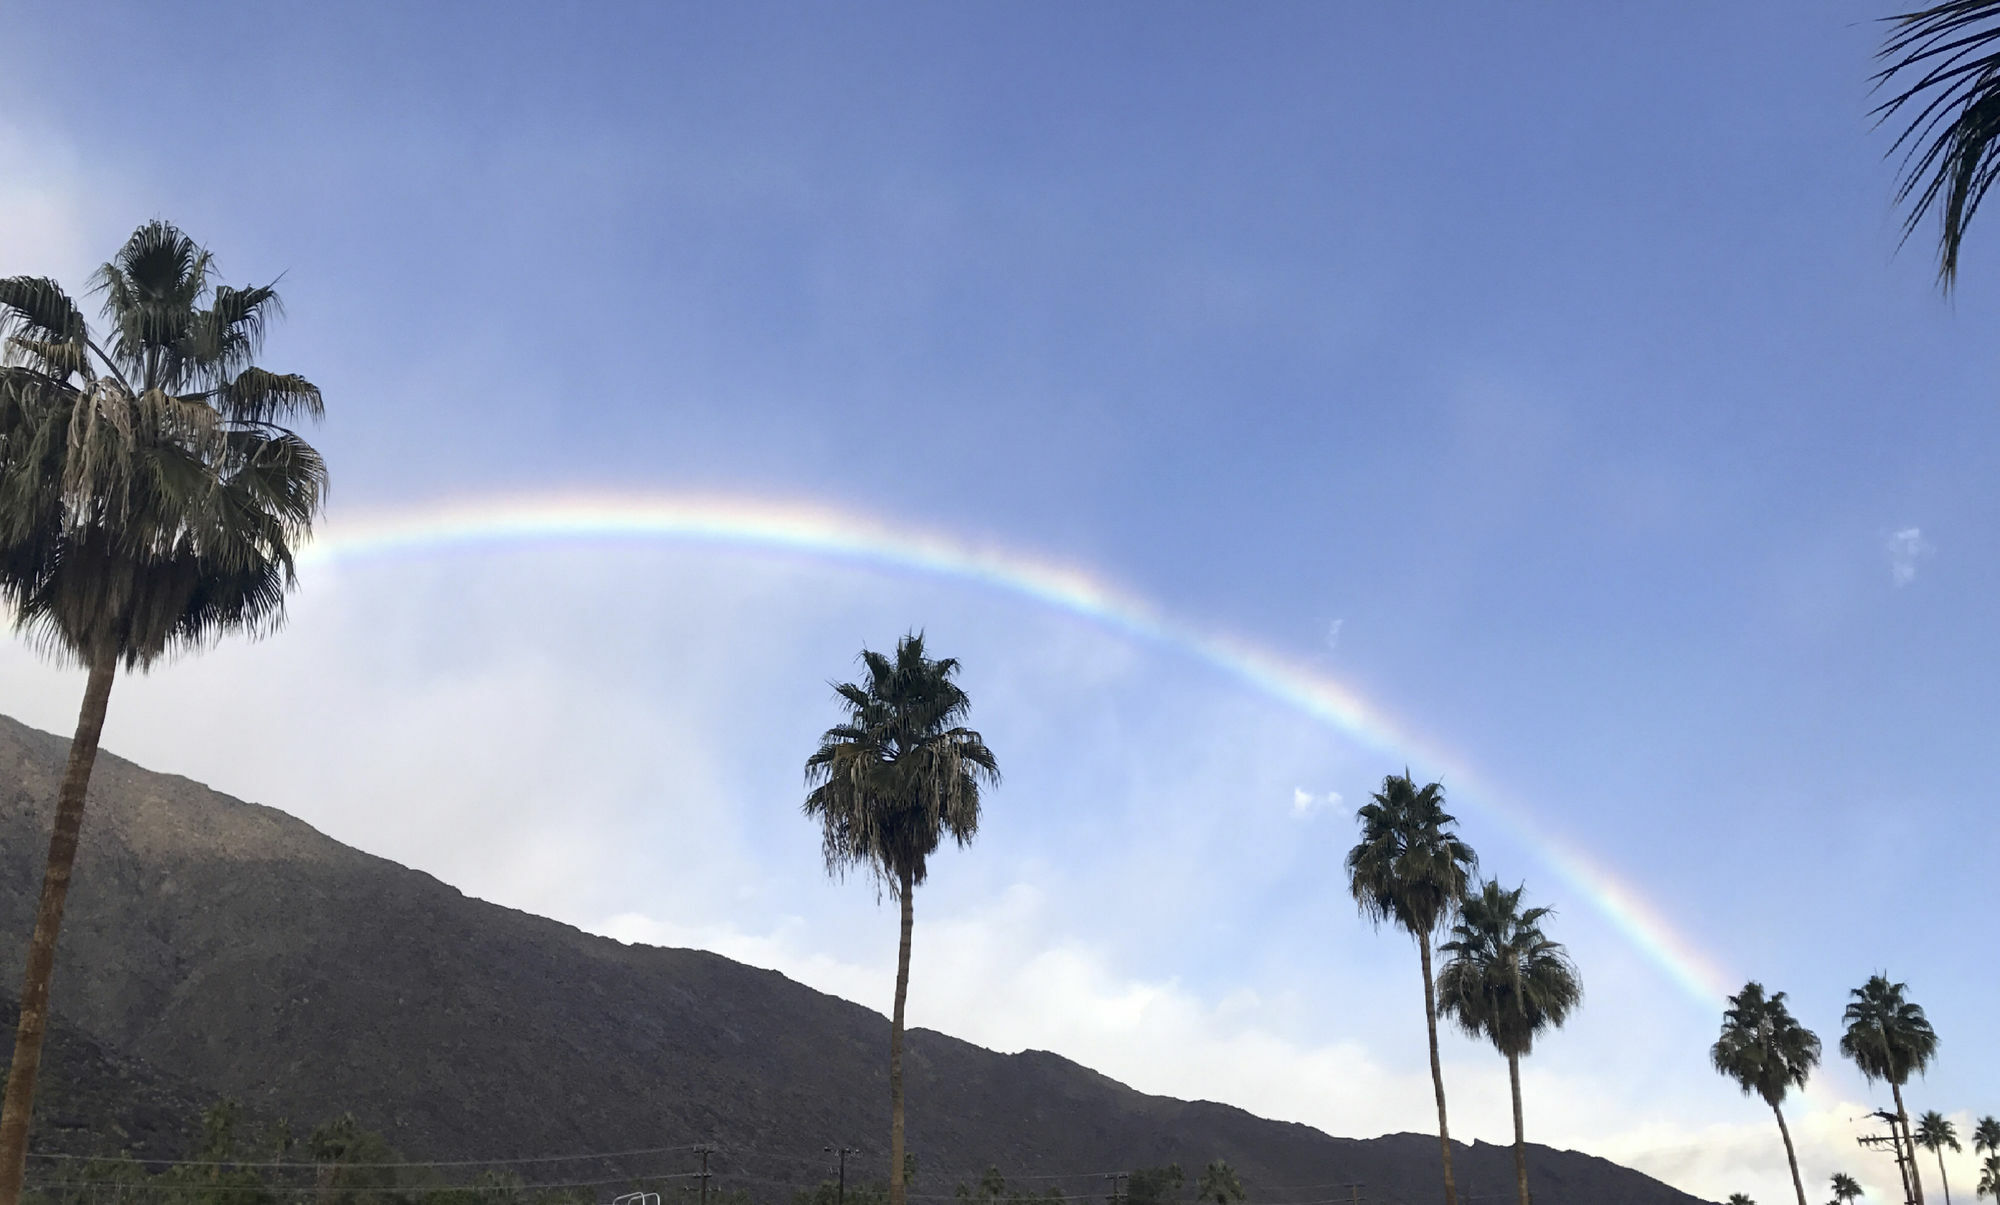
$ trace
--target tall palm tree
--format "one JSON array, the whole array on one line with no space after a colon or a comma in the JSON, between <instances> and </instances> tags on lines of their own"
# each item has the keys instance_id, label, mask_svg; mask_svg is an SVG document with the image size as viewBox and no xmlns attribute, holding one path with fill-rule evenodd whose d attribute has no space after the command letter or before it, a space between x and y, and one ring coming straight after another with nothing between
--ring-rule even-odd
<instances>
[{"instance_id":1,"label":"tall palm tree","mask_svg":"<svg viewBox=\"0 0 2000 1205\"><path fill-rule=\"evenodd\" d=\"M1794 1147L1781 1106L1791 1087L1803 1088L1821 1056L1821 1040L1790 1014L1783 991L1768 994L1760 983L1751 981L1737 994L1729 998L1719 1038L1710 1050L1714 1069L1734 1080L1746 1095L1756 1095L1772 1108L1781 1132L1799 1205L1807 1205Z\"/></svg>"},{"instance_id":2,"label":"tall palm tree","mask_svg":"<svg viewBox=\"0 0 2000 1205\"><path fill-rule=\"evenodd\" d=\"M1951 1196L1942 1151L1947 1148L1959 1153L1963 1149L1957 1137L1955 1125L1938 1111L1926 1111L1919 1117L1915 1133L1916 1145L1932 1152L1937 1159L1946 1200L1946 1205L1950 1205Z\"/></svg>"},{"instance_id":3,"label":"tall palm tree","mask_svg":"<svg viewBox=\"0 0 2000 1205\"><path fill-rule=\"evenodd\" d=\"M890 1046L891 1115L889 1205L905 1205L905 1124L902 1056L913 921L913 892L927 877L927 860L948 834L961 847L972 840L979 821L982 785L998 785L997 761L978 732L961 726L971 700L954 680L960 665L955 659L928 659L921 632L902 637L892 657L864 649L859 658L866 673L862 681L834 686L847 711L846 720L824 732L818 750L807 759L805 814L821 823L826 870L836 877L862 867L900 904L901 924Z\"/></svg>"},{"instance_id":4,"label":"tall palm tree","mask_svg":"<svg viewBox=\"0 0 2000 1205\"><path fill-rule=\"evenodd\" d=\"M1857 1181L1845 1173L1834 1173L1831 1178L1831 1188L1835 1205L1846 1205L1863 1195L1863 1191Z\"/></svg>"},{"instance_id":5,"label":"tall palm tree","mask_svg":"<svg viewBox=\"0 0 2000 1205\"><path fill-rule=\"evenodd\" d=\"M1879 973L1851 993L1843 1018L1846 1028L1840 1043L1840 1052L1851 1060L1869 1081L1882 1080L1891 1086L1902 1140L1909 1160L1913 1197L1917 1205L1923 1205L1925 1200L1901 1089L1912 1073L1921 1073L1934 1056L1938 1040L1921 1007L1906 999L1906 984L1892 982Z\"/></svg>"},{"instance_id":6,"label":"tall palm tree","mask_svg":"<svg viewBox=\"0 0 2000 1205\"><path fill-rule=\"evenodd\" d=\"M1934 215L1938 225L1939 278L1948 290L1955 283L1965 231L2000 170L2000 0L1945 0L1887 18L1893 27L1878 56L1885 63L1874 79L1887 96L1875 111L1880 118L1905 122L1891 153L1903 155L1898 201L1907 206L1906 237Z\"/></svg>"},{"instance_id":7,"label":"tall palm tree","mask_svg":"<svg viewBox=\"0 0 2000 1205\"><path fill-rule=\"evenodd\" d=\"M1981 1117L1974 1127L1972 1139L1975 1153L2000 1154L2000 1119L1991 1116Z\"/></svg>"},{"instance_id":8,"label":"tall palm tree","mask_svg":"<svg viewBox=\"0 0 2000 1205\"><path fill-rule=\"evenodd\" d=\"M1540 924L1554 912L1548 907L1521 908L1524 887L1508 890L1491 880L1462 902L1459 918L1452 928L1452 939L1441 947L1448 958L1438 978L1439 1007L1471 1036L1485 1036L1508 1061L1514 1118L1517 1189L1521 1205L1530 1205L1519 1067L1519 1059L1531 1053L1535 1037L1547 1028L1560 1027L1582 1000L1581 976L1563 946L1547 937Z\"/></svg>"},{"instance_id":9,"label":"tall palm tree","mask_svg":"<svg viewBox=\"0 0 2000 1205\"><path fill-rule=\"evenodd\" d=\"M1362 914L1378 926L1387 921L1409 933L1418 943L1424 986L1424 1000L1431 1070L1438 1114L1446 1205L1458 1205L1437 1036L1437 1009L1432 963L1432 935L1454 915L1477 868L1477 854L1455 833L1456 819L1444 810L1444 789L1437 781L1418 787L1407 772L1386 777L1380 790L1357 813L1362 837L1345 858L1351 892Z\"/></svg>"},{"instance_id":10,"label":"tall palm tree","mask_svg":"<svg viewBox=\"0 0 2000 1205\"><path fill-rule=\"evenodd\" d=\"M1996 1202L2000 1202L2000 1154L1987 1155L1981 1166L1980 1178L1976 1188L1976 1196L1992 1196Z\"/></svg>"},{"instance_id":11,"label":"tall palm tree","mask_svg":"<svg viewBox=\"0 0 2000 1205\"><path fill-rule=\"evenodd\" d=\"M217 286L209 253L167 222L141 226L94 278L108 326L93 333L78 306L53 279L0 278L0 579L0 607L45 650L88 670L79 719L61 784L36 919L25 962L15 1045L0 1113L0 1205L15 1205L19 1197L57 943L92 771L114 677L119 667L144 670L169 653L197 649L230 632L263 633L281 623L285 596L294 583L292 548L309 534L327 483L323 461L286 423L321 414L320 391L302 377L272 373L253 363L279 303L273 288Z\"/></svg>"}]
</instances>

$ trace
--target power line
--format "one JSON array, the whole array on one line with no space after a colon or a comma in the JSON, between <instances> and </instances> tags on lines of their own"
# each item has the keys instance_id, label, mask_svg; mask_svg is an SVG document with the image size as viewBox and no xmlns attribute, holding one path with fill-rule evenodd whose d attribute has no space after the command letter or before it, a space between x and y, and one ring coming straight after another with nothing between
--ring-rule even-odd
<instances>
[{"instance_id":1,"label":"power line","mask_svg":"<svg viewBox=\"0 0 2000 1205\"><path fill-rule=\"evenodd\" d=\"M160 1183L156 1178L140 1181L100 1180L30 1181L30 1188L83 1187L109 1190L126 1189L137 1192L171 1191L275 1193L279 1194L364 1193L393 1193L402 1194L453 1191L513 1192L628 1184L691 1178L692 1173L630 1176L601 1179L519 1184L365 1185L308 1186L232 1185L213 1183ZM324 1165L331 1168L366 1166L366 1165Z\"/></svg>"},{"instance_id":2,"label":"power line","mask_svg":"<svg viewBox=\"0 0 2000 1205\"><path fill-rule=\"evenodd\" d=\"M250 1168L318 1168L335 1167L376 1169L418 1167L471 1167L553 1163L621 1158L699 1150L700 1144L569 1155L485 1159L481 1160L420 1160L360 1163L299 1161L177 1160L130 1156L110 1157L38 1152L30 1152L28 1157L82 1162L127 1160L151 1166L221 1167Z\"/></svg>"}]
</instances>

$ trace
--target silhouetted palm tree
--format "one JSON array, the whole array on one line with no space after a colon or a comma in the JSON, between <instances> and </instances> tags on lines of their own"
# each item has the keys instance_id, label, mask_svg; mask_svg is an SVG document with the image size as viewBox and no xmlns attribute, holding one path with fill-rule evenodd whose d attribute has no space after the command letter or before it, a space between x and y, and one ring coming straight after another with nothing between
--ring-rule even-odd
<instances>
[{"instance_id":1,"label":"silhouetted palm tree","mask_svg":"<svg viewBox=\"0 0 2000 1205\"><path fill-rule=\"evenodd\" d=\"M1845 1205L1862 1196L1862 1190L1857 1181L1844 1173L1834 1173L1831 1178L1831 1187L1835 1205Z\"/></svg>"},{"instance_id":2,"label":"silhouetted palm tree","mask_svg":"<svg viewBox=\"0 0 2000 1205\"><path fill-rule=\"evenodd\" d=\"M1990 1116L1979 1118L1974 1127L1972 1139L1975 1153L2000 1154L2000 1119Z\"/></svg>"},{"instance_id":3,"label":"silhouetted palm tree","mask_svg":"<svg viewBox=\"0 0 2000 1205\"><path fill-rule=\"evenodd\" d=\"M1755 1201L1745 1193L1737 1192L1739 1193L1732 1193L1727 1199L1726 1205L1756 1205Z\"/></svg>"},{"instance_id":4,"label":"silhouetted palm tree","mask_svg":"<svg viewBox=\"0 0 2000 1205\"><path fill-rule=\"evenodd\" d=\"M1875 111L1885 120L1896 119L1906 123L1891 152L1904 155L1897 201L1907 205L1906 237L1933 214L1938 222L1939 274L1946 289L1954 284L1965 231L2000 171L1995 135L2000 132L2000 0L1948 0L1889 18L1894 27L1879 55L1886 62L1875 78L1888 95Z\"/></svg>"},{"instance_id":5,"label":"silhouetted palm tree","mask_svg":"<svg viewBox=\"0 0 2000 1205\"><path fill-rule=\"evenodd\" d=\"M1374 923L1392 922L1413 936L1419 946L1432 1077L1438 1113L1446 1205L1457 1204L1437 1034L1431 938L1452 917L1477 867L1476 853L1453 831L1456 819L1443 810L1444 788L1436 781L1418 788L1407 772L1385 778L1381 789L1357 813L1363 835L1346 857L1351 892L1363 915Z\"/></svg>"},{"instance_id":6,"label":"silhouetted palm tree","mask_svg":"<svg viewBox=\"0 0 2000 1205\"><path fill-rule=\"evenodd\" d=\"M1909 1124L1901 1090L1911 1074L1923 1071L1935 1054L1938 1039L1920 1007L1905 998L1906 984L1890 982L1883 974L1872 976L1861 988L1853 989L1843 1017L1846 1028L1840 1043L1841 1053L1853 1061L1868 1081L1883 1080L1891 1086L1902 1137L1910 1163L1911 1186L1916 1205L1923 1205L1924 1196Z\"/></svg>"},{"instance_id":7,"label":"silhouetted palm tree","mask_svg":"<svg viewBox=\"0 0 2000 1205\"><path fill-rule=\"evenodd\" d=\"M1536 1036L1549 1027L1560 1027L1581 1001L1582 989L1579 973L1562 945L1547 937L1540 923L1554 912L1549 907L1521 908L1524 886L1509 891L1490 880L1463 901L1450 940L1441 947L1448 958L1438 978L1439 1007L1444 1014L1454 1017L1469 1035L1486 1037L1508 1061L1514 1118L1517 1189L1521 1205L1530 1205L1527 1172L1519 1060L1531 1052Z\"/></svg>"},{"instance_id":8,"label":"silhouetted palm tree","mask_svg":"<svg viewBox=\"0 0 2000 1205\"><path fill-rule=\"evenodd\" d=\"M1926 1112L1919 1117L1915 1132L1916 1144L1932 1152L1937 1159L1946 1200L1946 1205L1950 1205L1951 1196L1942 1151L1947 1148L1959 1153L1963 1149L1958 1140L1954 1124L1939 1112L1934 1110Z\"/></svg>"},{"instance_id":9,"label":"silhouetted palm tree","mask_svg":"<svg viewBox=\"0 0 2000 1205\"><path fill-rule=\"evenodd\" d=\"M1710 1052L1715 1070L1733 1079L1746 1094L1757 1096L1771 1107L1779 1124L1799 1204L1807 1205L1794 1147L1780 1106L1791 1087L1803 1088L1821 1056L1821 1040L1790 1014L1783 991L1766 995L1762 984L1752 981L1728 1001L1720 1036Z\"/></svg>"},{"instance_id":10,"label":"silhouetted palm tree","mask_svg":"<svg viewBox=\"0 0 2000 1205\"><path fill-rule=\"evenodd\" d=\"M981 786L999 783L997 761L979 733L961 726L971 702L954 680L960 664L954 659L928 659L921 633L900 639L893 658L863 649L864 681L834 687L848 711L844 722L825 731L818 750L807 760L805 814L821 822L825 867L838 878L851 868L864 867L900 904L901 926L890 1045L891 1128L889 1193L891 1205L905 1205L906 1185L897 1171L905 1166L905 1129L902 1060L913 919L913 892L926 878L927 860L948 835L961 846L971 842L980 819Z\"/></svg>"},{"instance_id":11,"label":"silhouetted palm tree","mask_svg":"<svg viewBox=\"0 0 2000 1205\"><path fill-rule=\"evenodd\" d=\"M1981 1166L1980 1178L1976 1187L1976 1196L1990 1196L2000 1203L2000 1154L1987 1155Z\"/></svg>"},{"instance_id":12,"label":"silhouetted palm tree","mask_svg":"<svg viewBox=\"0 0 2000 1205\"><path fill-rule=\"evenodd\" d=\"M267 632L282 621L285 596L294 583L292 548L309 535L327 480L316 450L283 424L321 414L321 393L302 377L271 373L253 363L279 300L272 288L216 286L210 255L177 229L158 220L141 227L94 277L109 328L94 334L76 304L53 279L23 277L0 282L0 607L45 650L88 670L82 706L61 785L34 929L26 959L15 1046L0 1114L0 1205L15 1205L19 1197L56 949L94 761L116 670L148 668L165 654L203 647L228 632Z\"/></svg>"}]
</instances>

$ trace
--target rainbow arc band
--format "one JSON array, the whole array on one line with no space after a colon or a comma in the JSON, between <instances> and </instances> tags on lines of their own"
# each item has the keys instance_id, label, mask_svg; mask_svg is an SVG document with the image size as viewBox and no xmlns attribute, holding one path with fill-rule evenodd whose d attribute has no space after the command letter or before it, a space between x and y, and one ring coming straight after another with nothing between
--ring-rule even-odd
<instances>
[{"instance_id":1,"label":"rainbow arc band","mask_svg":"<svg viewBox=\"0 0 2000 1205\"><path fill-rule=\"evenodd\" d=\"M300 566L429 553L445 549L539 543L670 542L767 549L973 583L1078 616L1132 639L1170 647L1344 734L1362 746L1446 783L1455 802L1468 802L1541 857L1563 884L1582 897L1678 987L1704 1007L1719 1006L1731 980L1634 889L1582 848L1551 830L1435 741L1422 738L1379 706L1327 674L1253 642L1175 621L1151 602L1091 572L999 546L812 503L723 496L665 494L475 498L330 521L300 555Z\"/></svg>"}]
</instances>

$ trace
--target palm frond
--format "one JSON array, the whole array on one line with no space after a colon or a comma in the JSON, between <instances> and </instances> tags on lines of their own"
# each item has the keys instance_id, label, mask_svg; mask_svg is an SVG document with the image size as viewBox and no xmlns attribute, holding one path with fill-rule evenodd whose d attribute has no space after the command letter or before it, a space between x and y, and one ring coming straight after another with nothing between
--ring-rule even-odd
<instances>
[{"instance_id":1,"label":"palm frond","mask_svg":"<svg viewBox=\"0 0 2000 1205\"><path fill-rule=\"evenodd\" d=\"M1491 880L1463 901L1450 939L1440 948L1448 959L1438 978L1439 1010L1456 1021L1469 1036L1485 1036L1503 1055L1520 1056L1531 1053L1535 1038L1546 1029L1561 1027L1582 1001L1582 979L1562 944L1549 939L1540 924L1554 912L1548 907L1520 908L1525 888L1505 889Z\"/></svg>"},{"instance_id":2,"label":"palm frond","mask_svg":"<svg viewBox=\"0 0 2000 1205\"><path fill-rule=\"evenodd\" d=\"M1875 75L1876 87L1887 93L1874 112L1881 121L1900 120L1904 124L1889 153L1902 155L1896 201L1907 208L1904 237L1909 238L1929 219L1938 222L1938 277L1947 290L1955 284L1965 233L2000 172L2000 0L1953 0L1888 18L1893 29L1877 56L1887 62Z\"/></svg>"},{"instance_id":3,"label":"palm frond","mask_svg":"<svg viewBox=\"0 0 2000 1205\"><path fill-rule=\"evenodd\" d=\"M977 832L983 788L999 783L999 763L979 733L957 723L969 710L969 698L954 680L959 665L955 660L926 658L920 632L900 640L893 657L865 648L859 657L865 680L835 685L836 697L846 706L845 720L824 732L819 747L807 760L805 813L821 822L823 854L828 871L839 877L851 869L866 869L892 894L925 881L928 858L948 836L961 845L969 842Z\"/></svg>"},{"instance_id":4,"label":"palm frond","mask_svg":"<svg viewBox=\"0 0 2000 1205\"><path fill-rule=\"evenodd\" d=\"M1936 1053L1938 1038L1921 1008L1906 998L1907 986L1877 973L1860 988L1853 989L1842 1019L1846 1029L1840 1041L1840 1049L1870 1081L1879 1080L1901 1087L1911 1074L1923 1071Z\"/></svg>"},{"instance_id":5,"label":"palm frond","mask_svg":"<svg viewBox=\"0 0 2000 1205\"><path fill-rule=\"evenodd\" d=\"M1822 1048L1819 1037L1792 1017L1783 991L1767 994L1762 984L1752 981L1728 1000L1720 1036L1710 1050L1713 1068L1735 1081L1745 1094L1757 1096L1776 1109L1792 1087L1803 1087L1820 1060Z\"/></svg>"},{"instance_id":6,"label":"palm frond","mask_svg":"<svg viewBox=\"0 0 2000 1205\"><path fill-rule=\"evenodd\" d=\"M284 598L294 583L293 547L308 535L324 501L327 468L312 445L272 420L321 412L318 391L302 378L258 369L240 354L262 336L261 314L278 312L268 289L222 290L222 310L204 309L213 260L179 230L157 221L141 228L95 278L114 330L108 355L90 336L84 319L51 282L0 281L0 310L15 321L12 358L32 362L0 367L0 596L18 628L49 652L86 661L107 650L136 668L234 631L260 635L282 623ZM233 346L204 335L204 323L227 325L238 332ZM110 376L91 377L83 348L99 356ZM239 358L232 377L218 374L215 364Z\"/></svg>"},{"instance_id":7,"label":"palm frond","mask_svg":"<svg viewBox=\"0 0 2000 1205\"><path fill-rule=\"evenodd\" d=\"M1475 852L1453 831L1456 819L1443 809L1444 787L1435 781L1418 788L1407 772L1385 778L1382 789L1357 811L1362 837L1344 859L1351 892L1362 915L1377 924L1390 921L1414 935L1428 934L1447 921L1463 897L1479 863Z\"/></svg>"}]
</instances>

